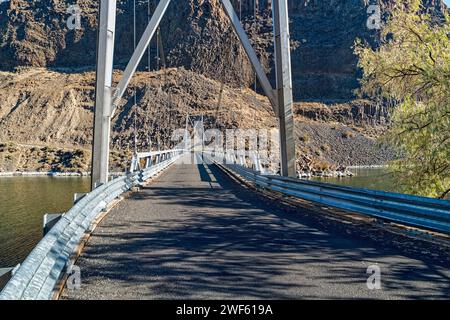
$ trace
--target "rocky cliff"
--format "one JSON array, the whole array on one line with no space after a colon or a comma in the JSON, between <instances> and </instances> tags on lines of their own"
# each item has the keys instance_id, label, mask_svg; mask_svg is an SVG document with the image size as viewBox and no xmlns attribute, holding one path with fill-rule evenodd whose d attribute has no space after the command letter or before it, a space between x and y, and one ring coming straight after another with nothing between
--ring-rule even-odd
<instances>
[{"instance_id":1,"label":"rocky cliff","mask_svg":"<svg viewBox=\"0 0 450 320\"><path fill-rule=\"evenodd\" d=\"M55 0L13 0L0 3L0 70L0 111L0 171L29 170L88 170L92 129L95 76L94 72L98 2L90 0L67 1ZM113 123L113 163L120 167L129 156L134 138L134 117L136 113L139 150L149 150L150 139L154 148L158 139L165 142L174 129L184 127L185 114L201 114L219 128L271 128L277 124L266 99L245 87L253 84L253 73L220 5L218 0L174 0L162 23L161 32L163 55L170 69L151 72L146 72L150 60L150 69L155 70L161 61L157 59L156 42L152 42L150 56L144 56L139 72L133 79ZM386 111L369 101L353 100L352 90L357 87L357 62L351 48L357 36L376 45L378 31L366 28L368 0L296 0L289 2L291 19L294 92L297 100L321 100L300 102L295 105L295 131L299 165L302 170L335 168L339 166L382 164L394 157L393 151L379 148L375 139L385 129ZM242 10L237 0L235 5L267 71L271 72L272 35L269 0L258 0L255 7L251 0L242 0ZM115 66L119 69L125 65L133 51L133 0L119 1ZM145 27L148 17L148 3L153 11L156 1L136 0L138 38ZM81 9L81 29L69 30L66 23L69 16L67 9L69 4L77 4ZM427 7L439 12L441 1L429 0ZM383 6L386 13L393 0L385 0ZM116 70L115 82L121 73Z\"/></svg>"},{"instance_id":2,"label":"rocky cliff","mask_svg":"<svg viewBox=\"0 0 450 320\"><path fill-rule=\"evenodd\" d=\"M357 87L357 60L351 51L356 38L362 38L376 46L378 30L367 28L366 22L369 16L367 6L378 2L374 0L289 0L293 54L292 59L295 99L300 100L326 100L349 99L353 97L353 89ZM0 4L0 68L10 69L16 66L63 67L70 68L93 67L95 60L98 1L88 0L10 0ZM162 38L165 55L170 66L182 66L210 77L236 85L251 85L254 79L252 70L233 33L218 0L185 0L173 1L162 23ZM273 49L271 45L272 36L270 12L271 0L234 0L236 11L241 15L247 30L267 70L271 70L270 59ZM124 65L129 58L133 48L133 0L118 1L117 39L115 64L119 67ZM154 10L157 0L136 0L137 10L137 32L139 38L148 19L148 12ZM66 23L69 16L67 8L75 3L81 8L81 28L77 30L68 30ZM157 65L156 43L153 43L150 58L144 57L141 69L148 68L148 60L153 70ZM444 8L442 0L424 0L428 9L438 12ZM394 0L381 0L381 5L386 16Z\"/></svg>"}]
</instances>

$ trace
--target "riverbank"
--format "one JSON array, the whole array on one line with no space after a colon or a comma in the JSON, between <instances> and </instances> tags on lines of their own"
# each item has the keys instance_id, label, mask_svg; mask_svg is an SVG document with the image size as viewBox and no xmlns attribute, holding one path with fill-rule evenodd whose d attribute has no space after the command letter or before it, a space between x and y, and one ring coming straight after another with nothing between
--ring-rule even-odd
<instances>
[{"instance_id":1,"label":"riverbank","mask_svg":"<svg viewBox=\"0 0 450 320\"><path fill-rule=\"evenodd\" d=\"M388 170L388 165L357 165L353 166L345 166L347 167L342 166L335 170L328 169L324 170L310 170L298 171L297 174L299 178L335 178L352 177L357 175L357 171L362 170L360 169L376 170L378 169L386 171Z\"/></svg>"},{"instance_id":2,"label":"riverbank","mask_svg":"<svg viewBox=\"0 0 450 320\"><path fill-rule=\"evenodd\" d=\"M386 169L389 167L386 165L367 165L363 166L353 166L343 167L339 170L326 170L298 171L298 178L318 178L322 177L327 178L352 177L356 175L356 173L350 170L369 169ZM90 177L92 172L65 172L43 171L15 171L13 172L0 172L0 178L5 177ZM110 177L118 177L122 176L126 174L125 172L110 172Z\"/></svg>"},{"instance_id":3,"label":"riverbank","mask_svg":"<svg viewBox=\"0 0 450 320\"><path fill-rule=\"evenodd\" d=\"M346 168L350 170L355 169L386 169L390 166L386 165L357 165L353 166L349 166Z\"/></svg>"},{"instance_id":4,"label":"riverbank","mask_svg":"<svg viewBox=\"0 0 450 320\"><path fill-rule=\"evenodd\" d=\"M355 174L347 169L343 169L345 170L335 170L315 171L301 171L297 173L298 177L303 179L305 178L309 178L322 177L326 178L337 177L351 177Z\"/></svg>"},{"instance_id":5,"label":"riverbank","mask_svg":"<svg viewBox=\"0 0 450 320\"><path fill-rule=\"evenodd\" d=\"M37 171L33 172L0 172L0 178L3 177L90 177L92 173L88 172L42 172ZM111 172L113 173L109 173L110 177L117 177L125 175L125 172Z\"/></svg>"}]
</instances>

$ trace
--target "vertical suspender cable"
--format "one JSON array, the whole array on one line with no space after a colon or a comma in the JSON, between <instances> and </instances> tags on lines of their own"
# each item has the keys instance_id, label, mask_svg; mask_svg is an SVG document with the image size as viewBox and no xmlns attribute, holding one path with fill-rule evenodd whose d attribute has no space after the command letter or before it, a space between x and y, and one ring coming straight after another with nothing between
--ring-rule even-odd
<instances>
[{"instance_id":1,"label":"vertical suspender cable","mask_svg":"<svg viewBox=\"0 0 450 320\"><path fill-rule=\"evenodd\" d=\"M254 0L253 2L254 6L253 10L254 18L253 16L254 32L254 36L256 37L258 36L257 19L257 0ZM255 71L254 73L254 89L255 95L257 92L257 76ZM254 110L253 117L255 120L256 118L256 110Z\"/></svg>"},{"instance_id":2,"label":"vertical suspender cable","mask_svg":"<svg viewBox=\"0 0 450 320\"><path fill-rule=\"evenodd\" d=\"M157 147L158 151L160 151L161 137L161 128L162 114L162 110L159 110L158 114L157 129ZM159 43L158 39L157 39L156 44L156 70L160 72L161 67L160 66L160 50ZM159 80L158 94L160 93L162 89L162 84L161 86L162 79ZM160 28L158 27L156 33L157 38L158 38L159 31L160 33ZM159 103L159 108L161 108L161 103Z\"/></svg>"},{"instance_id":3,"label":"vertical suspender cable","mask_svg":"<svg viewBox=\"0 0 450 320\"><path fill-rule=\"evenodd\" d=\"M256 1L258 0L254 0L253 2L254 6L254 18L253 16L254 22L254 29L255 35L253 36L257 36L257 3ZM256 72L254 72L254 90L256 94L257 88L257 79Z\"/></svg>"},{"instance_id":4,"label":"vertical suspender cable","mask_svg":"<svg viewBox=\"0 0 450 320\"><path fill-rule=\"evenodd\" d=\"M148 86L147 91L148 95L147 108L148 109L146 113L146 122L148 122L148 114L150 111L150 91L151 83L150 79L151 65L151 44L150 42L147 49L148 51L148 77L149 75L148 82ZM153 128L153 119L152 120L152 125L150 126L149 127L149 131L147 137L147 143L150 150L148 151L152 151L152 147L151 134L150 128ZM151 19L151 5L150 0L148 0L147 24L150 24L149 23Z\"/></svg>"},{"instance_id":5,"label":"vertical suspender cable","mask_svg":"<svg viewBox=\"0 0 450 320\"><path fill-rule=\"evenodd\" d=\"M242 89L243 83L243 79L242 75L243 65L242 49L242 45L243 44L239 43L239 47L240 65L240 71L241 69L240 76L240 85ZM239 17L241 24L242 22L242 0L239 0Z\"/></svg>"},{"instance_id":6,"label":"vertical suspender cable","mask_svg":"<svg viewBox=\"0 0 450 320\"><path fill-rule=\"evenodd\" d=\"M137 110L137 84L135 85L134 96L134 105L135 109L134 116L134 152L137 153L137 130L136 126ZM133 45L134 51L136 48L136 0L133 0Z\"/></svg>"},{"instance_id":7,"label":"vertical suspender cable","mask_svg":"<svg viewBox=\"0 0 450 320\"><path fill-rule=\"evenodd\" d=\"M150 42L147 49L148 51L148 70L150 73L151 69L151 44ZM151 13L151 4L150 0L148 0L148 5L147 20L147 24L149 24L151 19L152 14ZM150 80L149 83L150 85Z\"/></svg>"},{"instance_id":8,"label":"vertical suspender cable","mask_svg":"<svg viewBox=\"0 0 450 320\"><path fill-rule=\"evenodd\" d=\"M157 70L160 70L160 53L159 42L157 39L156 46L156 56L157 66ZM157 31L157 38L158 40L159 31L160 33L160 29L158 26L156 33Z\"/></svg>"}]
</instances>

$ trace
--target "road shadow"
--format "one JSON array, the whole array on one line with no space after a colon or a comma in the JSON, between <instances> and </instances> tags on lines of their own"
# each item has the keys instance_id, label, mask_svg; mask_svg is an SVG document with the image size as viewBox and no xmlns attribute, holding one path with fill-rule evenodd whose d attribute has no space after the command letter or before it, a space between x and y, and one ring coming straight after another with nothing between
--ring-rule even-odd
<instances>
[{"instance_id":1,"label":"road shadow","mask_svg":"<svg viewBox=\"0 0 450 320\"><path fill-rule=\"evenodd\" d=\"M140 299L202 299L206 298L297 299L323 298L402 299L444 299L450 297L449 261L440 263L415 254L409 254L387 245L385 241L370 241L330 226L325 226L301 214L301 208L294 214L238 185L215 166L195 167L199 171L200 181L217 181L218 187L192 183L191 187L168 183L184 175L192 176L192 168L180 166L173 175L161 177L166 183L155 183L134 194L131 199L120 204L105 220L96 232L78 263L83 272L83 286L79 292L66 292L63 297L73 299L123 298ZM374 263L381 267L382 290L369 290L366 285L367 277L366 268Z\"/></svg>"}]
</instances>

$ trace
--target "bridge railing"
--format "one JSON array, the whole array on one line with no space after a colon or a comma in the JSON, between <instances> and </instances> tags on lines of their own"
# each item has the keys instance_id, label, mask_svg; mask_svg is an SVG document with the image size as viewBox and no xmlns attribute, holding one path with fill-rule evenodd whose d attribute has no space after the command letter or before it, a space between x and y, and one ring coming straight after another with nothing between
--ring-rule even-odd
<instances>
[{"instance_id":1,"label":"bridge railing","mask_svg":"<svg viewBox=\"0 0 450 320\"><path fill-rule=\"evenodd\" d=\"M358 213L381 219L406 225L450 234L450 201L396 193L381 191L348 187L301 179L280 177L276 175L263 174L259 170L253 170L259 166L256 156L250 156L253 161L245 161L244 157L222 153L209 153L208 155L212 161L223 166L256 186L324 205Z\"/></svg>"},{"instance_id":2,"label":"bridge railing","mask_svg":"<svg viewBox=\"0 0 450 320\"><path fill-rule=\"evenodd\" d=\"M139 152L134 155L132 159L131 164L130 172L134 172L138 170L144 170L149 169L153 166L158 164L166 160L175 156L175 155L183 153L185 151L182 149L173 149L169 150L158 151L144 152ZM140 163L143 160L145 160L145 164Z\"/></svg>"},{"instance_id":3,"label":"bridge railing","mask_svg":"<svg viewBox=\"0 0 450 320\"><path fill-rule=\"evenodd\" d=\"M108 183L97 188L78 201L57 223L36 246L17 270L4 288L0 293L0 300L39 299L51 299L54 293L54 289L64 272L69 266L72 256L76 251L83 237L90 229L93 223L108 206L111 202L125 192L142 183L149 178L156 175L176 161L183 152L182 150L171 150L159 152L161 156L158 161L139 171L114 179Z\"/></svg>"}]
</instances>

